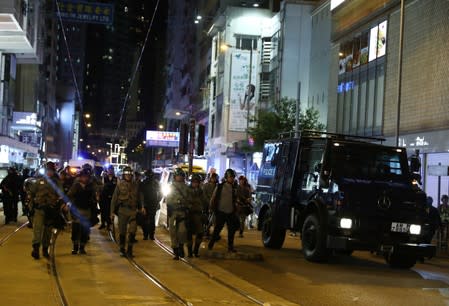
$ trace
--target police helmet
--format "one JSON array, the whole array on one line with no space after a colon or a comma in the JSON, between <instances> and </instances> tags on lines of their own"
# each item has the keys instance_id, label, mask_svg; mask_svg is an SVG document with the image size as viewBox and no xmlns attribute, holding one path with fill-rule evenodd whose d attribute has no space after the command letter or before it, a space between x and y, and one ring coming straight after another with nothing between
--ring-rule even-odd
<instances>
[{"instance_id":1,"label":"police helmet","mask_svg":"<svg viewBox=\"0 0 449 306\"><path fill-rule=\"evenodd\" d=\"M86 163L82 165L82 169L89 169L91 172L93 170L92 165L91 165L87 163Z\"/></svg>"},{"instance_id":2,"label":"police helmet","mask_svg":"<svg viewBox=\"0 0 449 306\"><path fill-rule=\"evenodd\" d=\"M186 175L184 171L180 168L175 168L174 171L173 175L176 176L182 176L184 179Z\"/></svg>"},{"instance_id":3,"label":"police helmet","mask_svg":"<svg viewBox=\"0 0 449 306\"><path fill-rule=\"evenodd\" d=\"M125 175L131 175L131 176L133 175L133 171L131 167L127 166L123 168L123 170L122 174Z\"/></svg>"},{"instance_id":4,"label":"police helmet","mask_svg":"<svg viewBox=\"0 0 449 306\"><path fill-rule=\"evenodd\" d=\"M154 174L152 170L151 169L147 169L144 173L145 177L149 178L153 178Z\"/></svg>"},{"instance_id":5,"label":"police helmet","mask_svg":"<svg viewBox=\"0 0 449 306\"><path fill-rule=\"evenodd\" d=\"M115 170L114 167L115 166L109 165L107 169L107 172L110 173L110 172L114 173Z\"/></svg>"},{"instance_id":6,"label":"police helmet","mask_svg":"<svg viewBox=\"0 0 449 306\"><path fill-rule=\"evenodd\" d=\"M91 170L87 169L82 169L79 174L79 176L91 176L92 173Z\"/></svg>"},{"instance_id":7,"label":"police helmet","mask_svg":"<svg viewBox=\"0 0 449 306\"><path fill-rule=\"evenodd\" d=\"M224 176L226 178L231 177L235 178L236 176L236 174L234 170L230 168L226 170Z\"/></svg>"},{"instance_id":8,"label":"police helmet","mask_svg":"<svg viewBox=\"0 0 449 306\"><path fill-rule=\"evenodd\" d=\"M54 162L48 161L50 162L47 162L45 166L46 170L56 171L56 166Z\"/></svg>"},{"instance_id":9,"label":"police helmet","mask_svg":"<svg viewBox=\"0 0 449 306\"><path fill-rule=\"evenodd\" d=\"M199 183L202 181L202 178L200 174L195 173L193 174L192 174L191 178L191 182L196 181Z\"/></svg>"}]
</instances>

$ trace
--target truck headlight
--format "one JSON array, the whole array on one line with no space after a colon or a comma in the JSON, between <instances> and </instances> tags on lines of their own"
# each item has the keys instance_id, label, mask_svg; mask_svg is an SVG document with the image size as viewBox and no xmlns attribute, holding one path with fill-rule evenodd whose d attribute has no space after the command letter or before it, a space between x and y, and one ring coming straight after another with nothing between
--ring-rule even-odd
<instances>
[{"instance_id":1,"label":"truck headlight","mask_svg":"<svg viewBox=\"0 0 449 306\"><path fill-rule=\"evenodd\" d=\"M411 223L409 230L410 234L415 235L420 235L421 231L421 227L420 225L412 224Z\"/></svg>"},{"instance_id":2,"label":"truck headlight","mask_svg":"<svg viewBox=\"0 0 449 306\"><path fill-rule=\"evenodd\" d=\"M340 227L344 229L351 229L352 227L352 219L347 218L344 218L340 219Z\"/></svg>"},{"instance_id":3,"label":"truck headlight","mask_svg":"<svg viewBox=\"0 0 449 306\"><path fill-rule=\"evenodd\" d=\"M168 196L169 192L170 194L171 189L169 185L163 185L161 188L162 195L165 197Z\"/></svg>"}]
</instances>

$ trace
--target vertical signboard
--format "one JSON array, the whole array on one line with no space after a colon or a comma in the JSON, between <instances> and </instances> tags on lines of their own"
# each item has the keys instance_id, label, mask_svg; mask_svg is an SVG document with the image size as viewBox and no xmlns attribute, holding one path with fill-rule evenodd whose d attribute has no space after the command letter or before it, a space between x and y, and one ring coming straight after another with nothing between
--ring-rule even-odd
<instances>
[{"instance_id":1,"label":"vertical signboard","mask_svg":"<svg viewBox=\"0 0 449 306\"><path fill-rule=\"evenodd\" d=\"M246 131L248 114L250 118L254 115L258 96L256 91L257 87L258 64L258 56L257 51L252 51L252 56L251 55L251 51L242 50L232 52L230 88L230 111L229 130L234 131L242 132ZM251 69L251 83L250 85L249 75ZM250 67L250 62L252 62L251 68Z\"/></svg>"},{"instance_id":2,"label":"vertical signboard","mask_svg":"<svg viewBox=\"0 0 449 306\"><path fill-rule=\"evenodd\" d=\"M72 0L66 0L60 1L58 3L57 15L63 19L71 22L92 23L110 25L112 25L113 21L114 9L114 5L105 3L98 3L82 1Z\"/></svg>"},{"instance_id":3,"label":"vertical signboard","mask_svg":"<svg viewBox=\"0 0 449 306\"><path fill-rule=\"evenodd\" d=\"M75 113L73 116L73 130L72 149L72 159L76 159L78 158L79 138L79 112L75 112Z\"/></svg>"}]
</instances>

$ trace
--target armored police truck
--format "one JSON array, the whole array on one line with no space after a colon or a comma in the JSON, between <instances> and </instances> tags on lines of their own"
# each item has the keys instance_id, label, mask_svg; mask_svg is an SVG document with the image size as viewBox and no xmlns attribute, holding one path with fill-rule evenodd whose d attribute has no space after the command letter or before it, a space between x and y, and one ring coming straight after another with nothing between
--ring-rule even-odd
<instances>
[{"instance_id":1,"label":"armored police truck","mask_svg":"<svg viewBox=\"0 0 449 306\"><path fill-rule=\"evenodd\" d=\"M256 200L260 206L258 227L262 232L262 239L265 247L274 248L282 248L287 229L301 233L302 248L305 258L310 261L325 261L331 253L350 254L355 250L366 250L382 254L391 267L410 268L415 264L417 258L434 256L435 246L423 243L423 235L429 226L425 208L426 194L414 183L420 180L419 169L409 169L408 160L405 148L385 146L379 143L379 139L309 131L305 131L298 137L283 138L265 143L256 192ZM415 167L420 163L412 162Z\"/></svg>"}]
</instances>

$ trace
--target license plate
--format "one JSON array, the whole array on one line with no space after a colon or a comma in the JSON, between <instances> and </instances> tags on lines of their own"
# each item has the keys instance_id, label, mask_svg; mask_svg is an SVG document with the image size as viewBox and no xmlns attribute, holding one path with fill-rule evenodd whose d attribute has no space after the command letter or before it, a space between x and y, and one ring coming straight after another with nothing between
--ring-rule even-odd
<instances>
[{"instance_id":1,"label":"license plate","mask_svg":"<svg viewBox=\"0 0 449 306\"><path fill-rule=\"evenodd\" d=\"M409 231L410 224L402 223L392 222L391 229L392 232L400 232L404 233Z\"/></svg>"}]
</instances>

